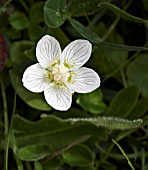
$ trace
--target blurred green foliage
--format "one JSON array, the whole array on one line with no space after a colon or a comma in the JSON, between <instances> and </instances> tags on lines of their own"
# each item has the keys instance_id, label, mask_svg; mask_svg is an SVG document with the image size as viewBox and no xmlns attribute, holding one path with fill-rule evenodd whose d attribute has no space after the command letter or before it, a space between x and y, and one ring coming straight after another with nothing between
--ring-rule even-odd
<instances>
[{"instance_id":1,"label":"blurred green foliage","mask_svg":"<svg viewBox=\"0 0 148 170\"><path fill-rule=\"evenodd\" d=\"M147 132L148 118L147 114L148 108L148 49L147 39L148 31L147 27L148 21L148 4L147 0L138 1L130 0L123 0L119 1L109 0L105 1L101 0L27 0L10 0L6 1L2 0L0 3L0 71L0 83L1 87L0 96L0 169L11 170L96 170L127 170L131 168L126 161L126 157L120 151L110 139L114 139L122 148L136 170L148 170L148 147L147 143L148 137ZM22 74L27 67L36 62L35 48L38 41L45 33L53 36L60 42L62 49L69 43L76 39L88 39L93 45L93 51L90 59L85 65L97 71L101 78L101 85L99 89L87 94L74 94L73 101L71 109L65 112L60 112L53 109L46 103L43 94L36 94L29 91L22 86ZM15 101L15 94L18 96Z\"/></svg>"}]
</instances>

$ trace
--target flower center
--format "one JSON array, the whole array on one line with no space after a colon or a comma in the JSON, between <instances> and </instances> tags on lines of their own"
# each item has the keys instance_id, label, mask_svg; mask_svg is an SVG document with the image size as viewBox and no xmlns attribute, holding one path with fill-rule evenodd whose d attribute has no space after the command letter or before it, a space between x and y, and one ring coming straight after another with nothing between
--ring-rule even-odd
<instances>
[{"instance_id":1,"label":"flower center","mask_svg":"<svg viewBox=\"0 0 148 170\"><path fill-rule=\"evenodd\" d=\"M52 69L51 73L50 71L50 76L55 83L64 83L64 85L67 81L70 75L69 70L68 68L63 65L55 65Z\"/></svg>"}]
</instances>

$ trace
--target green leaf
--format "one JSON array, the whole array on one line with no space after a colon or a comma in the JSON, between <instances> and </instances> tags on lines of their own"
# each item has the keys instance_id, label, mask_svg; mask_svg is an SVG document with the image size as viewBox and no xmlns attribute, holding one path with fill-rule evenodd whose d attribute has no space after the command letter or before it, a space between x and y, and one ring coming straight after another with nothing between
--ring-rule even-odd
<instances>
[{"instance_id":1,"label":"green leaf","mask_svg":"<svg viewBox=\"0 0 148 170\"><path fill-rule=\"evenodd\" d=\"M138 85L140 89L142 94L144 97L148 97L148 55L147 53L143 53L145 54L142 54L138 56L137 57L134 61L130 63L127 69L127 71L128 81L129 85L133 85L134 84Z\"/></svg>"},{"instance_id":2,"label":"green leaf","mask_svg":"<svg viewBox=\"0 0 148 170\"><path fill-rule=\"evenodd\" d=\"M106 139L106 130L102 129L103 128L98 128L91 124L86 123L85 125L79 126L73 126L73 124L71 120L65 121L56 117L52 116L48 116L43 118L39 121L35 122L28 121L18 116L15 116L13 125L13 129L15 133L19 147L23 147L29 145L43 144L50 145L54 151L61 149L74 141L88 139L88 137L92 136L96 137L96 140L105 139ZM97 135L100 134L99 136ZM58 142L61 141L60 143Z\"/></svg>"},{"instance_id":3,"label":"green leaf","mask_svg":"<svg viewBox=\"0 0 148 170\"><path fill-rule=\"evenodd\" d=\"M99 7L98 4L99 2L103 2L103 0L71 0L69 4L69 14L73 16L85 16L93 13L96 12Z\"/></svg>"},{"instance_id":4,"label":"green leaf","mask_svg":"<svg viewBox=\"0 0 148 170\"><path fill-rule=\"evenodd\" d=\"M135 105L137 101L139 94L139 90L138 86L134 85L129 87L128 87L124 89L123 89L117 93L117 94L112 100L105 114L105 116L114 116L121 117L125 118L128 117L129 114L132 109Z\"/></svg>"},{"instance_id":5,"label":"green leaf","mask_svg":"<svg viewBox=\"0 0 148 170\"><path fill-rule=\"evenodd\" d=\"M24 147L19 150L18 155L21 160L28 161L36 161L44 158L48 156L49 158L49 156L54 157L54 155L57 156L57 153L61 153L65 150L66 150L70 148L74 145L78 143L82 142L88 139L88 136L83 137L85 136L82 137L76 141L71 141L68 146L63 146L63 148L59 148L59 150L55 151L53 150L56 150L51 147L53 146L49 144L47 147L47 145L39 144L27 146Z\"/></svg>"},{"instance_id":6,"label":"green leaf","mask_svg":"<svg viewBox=\"0 0 148 170\"><path fill-rule=\"evenodd\" d=\"M65 119L60 119L54 116L47 116L43 118L39 121L38 122L34 122L28 121L19 116L15 116L13 129L21 133L17 133L17 136L18 138L28 136L28 139L32 137L32 138L37 136L37 134L42 136L45 134L44 133L49 135L49 136L54 134L55 133L60 133L64 132L74 129L72 128L77 129L78 126L79 128L78 136L82 131L81 131L85 125L85 127L87 132L83 133L86 135L90 135L90 130L87 129L88 125L90 129L94 129L94 134L92 130L91 133L91 135L95 135L95 131L96 133L99 127L103 127L111 129L125 129L132 128L136 127L142 123L142 120L140 119L135 120L131 121L126 119L114 117L104 117L98 116L100 117L82 118L75 118ZM57 140L57 142L53 144L56 145L58 144L58 147L60 147L60 145ZM45 141L44 144L50 144ZM95 130L94 126L95 127L97 127L97 129ZM43 140L39 138L41 142ZM27 143L29 141L23 141ZM76 134L70 134L73 135L78 135Z\"/></svg>"},{"instance_id":7,"label":"green leaf","mask_svg":"<svg viewBox=\"0 0 148 170\"><path fill-rule=\"evenodd\" d=\"M24 70L30 65L34 63L28 58L24 55L25 51L33 47L34 47L34 42L29 41L25 40L21 41L16 41L11 45L10 50L10 66L14 67L12 68L18 71L16 72L20 72L20 78L22 77Z\"/></svg>"},{"instance_id":8,"label":"green leaf","mask_svg":"<svg viewBox=\"0 0 148 170\"><path fill-rule=\"evenodd\" d=\"M43 170L41 163L37 161L35 161L34 164L35 170Z\"/></svg>"},{"instance_id":9,"label":"green leaf","mask_svg":"<svg viewBox=\"0 0 148 170\"><path fill-rule=\"evenodd\" d=\"M76 125L78 126L83 125L87 125L87 124L91 125L91 124L97 127L104 127L110 129L120 129L124 130L125 129L129 129L134 128L139 126L143 121L142 119L133 120L133 121L121 118L115 117L108 117L102 116L104 117L99 116L101 117L87 118L74 118L76 119L72 118L67 121L70 121L73 126Z\"/></svg>"},{"instance_id":10,"label":"green leaf","mask_svg":"<svg viewBox=\"0 0 148 170\"><path fill-rule=\"evenodd\" d=\"M95 43L100 43L102 41L98 35L92 32L90 32L92 31L82 25L81 23L73 19L72 19L70 20L72 25L77 32L79 32L79 34L83 36L85 38Z\"/></svg>"},{"instance_id":11,"label":"green leaf","mask_svg":"<svg viewBox=\"0 0 148 170\"><path fill-rule=\"evenodd\" d=\"M12 58L10 58L13 63L14 67L19 63L22 63L22 60L26 60L25 59L23 52L28 49L32 48L34 45L34 43L30 41L24 40L22 41L16 41L11 45L10 52L10 57Z\"/></svg>"},{"instance_id":12,"label":"green leaf","mask_svg":"<svg viewBox=\"0 0 148 170\"><path fill-rule=\"evenodd\" d=\"M37 61L35 53L35 47L31 47L33 48L27 49L25 50L23 54L34 62L38 62Z\"/></svg>"},{"instance_id":13,"label":"green leaf","mask_svg":"<svg viewBox=\"0 0 148 170\"><path fill-rule=\"evenodd\" d=\"M40 1L38 2L33 4L30 10L30 17L31 23L37 23L35 24L40 23L44 21L44 13L43 12L44 2Z\"/></svg>"},{"instance_id":14,"label":"green leaf","mask_svg":"<svg viewBox=\"0 0 148 170\"><path fill-rule=\"evenodd\" d=\"M135 106L131 111L128 117L128 118L132 119L136 119L142 117L148 110L148 98L143 98L139 100Z\"/></svg>"},{"instance_id":15,"label":"green leaf","mask_svg":"<svg viewBox=\"0 0 148 170\"><path fill-rule=\"evenodd\" d=\"M48 26L52 28L58 27L63 24L67 17L67 11L66 0L47 0L45 3L44 9L44 13L45 21Z\"/></svg>"},{"instance_id":16,"label":"green leaf","mask_svg":"<svg viewBox=\"0 0 148 170\"><path fill-rule=\"evenodd\" d=\"M14 13L10 15L9 19L10 23L14 29L15 28L17 30L21 30L26 29L29 25L29 21L25 14L21 12L14 12Z\"/></svg>"},{"instance_id":17,"label":"green leaf","mask_svg":"<svg viewBox=\"0 0 148 170\"><path fill-rule=\"evenodd\" d=\"M102 98L103 98L102 93L102 91L100 90L96 90L90 93L77 95L79 96L78 97L76 101L77 103L78 104L85 110L95 114L98 114L104 112L106 108L106 106Z\"/></svg>"},{"instance_id":18,"label":"green leaf","mask_svg":"<svg viewBox=\"0 0 148 170\"><path fill-rule=\"evenodd\" d=\"M15 29L11 27L6 28L4 30L4 34L8 36L9 38L13 40L20 39L21 37L21 32L20 31Z\"/></svg>"},{"instance_id":19,"label":"green leaf","mask_svg":"<svg viewBox=\"0 0 148 170\"><path fill-rule=\"evenodd\" d=\"M91 166L94 162L94 156L91 151L86 145L80 144L78 145L77 145L71 148L67 151L62 154L63 158L64 158L65 162L72 166L84 167Z\"/></svg>"},{"instance_id":20,"label":"green leaf","mask_svg":"<svg viewBox=\"0 0 148 170\"><path fill-rule=\"evenodd\" d=\"M131 46L120 44L111 43L107 42L103 42L103 41L96 33L92 32L89 28L85 27L79 22L73 19L70 19L72 25L77 32L83 37L96 44L98 44L102 46L107 47L111 49L114 49L126 51L133 51L148 50L148 48L135 46Z\"/></svg>"},{"instance_id":21,"label":"green leaf","mask_svg":"<svg viewBox=\"0 0 148 170\"><path fill-rule=\"evenodd\" d=\"M101 42L103 43L99 44L105 47L109 47L108 48L117 50L128 51L148 51L148 48L144 47L136 46L131 46L122 44L118 44L106 42Z\"/></svg>"},{"instance_id":22,"label":"green leaf","mask_svg":"<svg viewBox=\"0 0 148 170\"><path fill-rule=\"evenodd\" d=\"M35 122L36 121L30 121L18 115L17 114L14 118L14 121L13 126L14 130L15 130L19 132L20 130L20 134L18 133L16 133L16 136L19 137L24 135L25 136L30 136L40 133L38 134L47 133L52 133L64 130L69 126L69 122L65 122L64 120L57 118L59 117L51 116L45 116L41 119L40 120Z\"/></svg>"},{"instance_id":23,"label":"green leaf","mask_svg":"<svg viewBox=\"0 0 148 170\"><path fill-rule=\"evenodd\" d=\"M78 128L79 127L74 127L70 126L70 122L66 122L53 116L48 116L43 118L39 121L38 122L34 122L28 121L18 116L16 118L15 116L13 128L15 130L18 144L21 148L22 147L29 145L43 144L50 145L50 146L52 149L52 151L56 151L60 149L61 149L74 141L81 139L84 140L88 139L88 135L95 133L99 133L98 130L100 130L93 127L89 127L89 129L86 127L81 129L81 131L78 131ZM83 136L86 136L84 139ZM77 131L79 132L77 133L75 133ZM59 142L60 140L60 144Z\"/></svg>"},{"instance_id":24,"label":"green leaf","mask_svg":"<svg viewBox=\"0 0 148 170\"><path fill-rule=\"evenodd\" d=\"M98 48L94 49L93 53L92 54L92 60L90 59L89 63L88 61L88 66L93 68L99 72L100 73L109 74L115 70L123 64L126 60L128 55L126 51L115 50L108 48L106 48L102 46L98 46ZM117 78L117 77L118 76L114 77ZM117 38L116 40L118 41Z\"/></svg>"},{"instance_id":25,"label":"green leaf","mask_svg":"<svg viewBox=\"0 0 148 170\"><path fill-rule=\"evenodd\" d=\"M49 144L49 140L53 149L58 149L68 144L69 142L80 138L80 136L93 135L93 136L97 135L98 137L98 133L102 131L101 127L103 127L111 129L125 129L132 128L136 127L142 123L141 119L131 121L124 119L112 117L104 117L82 118L77 118L65 119L67 120L60 119L54 116L47 116L43 118L39 121L38 122L34 122L28 121L19 116L15 116L14 121L13 130L15 130L18 143L18 144L22 146L40 143L45 144ZM100 133L99 138L104 137L104 133ZM67 136L65 139L65 135ZM61 141L60 143L57 141Z\"/></svg>"},{"instance_id":26,"label":"green leaf","mask_svg":"<svg viewBox=\"0 0 148 170\"><path fill-rule=\"evenodd\" d=\"M148 110L148 99L146 98L142 98L142 100L141 98L135 106L130 113L128 117L131 119L136 119L143 116Z\"/></svg>"},{"instance_id":27,"label":"green leaf","mask_svg":"<svg viewBox=\"0 0 148 170\"><path fill-rule=\"evenodd\" d=\"M112 4L105 2L103 2L99 4L109 9L116 14L119 15L126 20L133 22L141 23L146 24L148 23L148 20L146 20L139 18L127 13L127 12L124 11L120 9L116 6Z\"/></svg>"},{"instance_id":28,"label":"green leaf","mask_svg":"<svg viewBox=\"0 0 148 170\"><path fill-rule=\"evenodd\" d=\"M70 41L63 31L62 30L61 28L49 28L47 31L48 34L54 37L59 41L62 48L65 48L66 45L70 43Z\"/></svg>"},{"instance_id":29,"label":"green leaf","mask_svg":"<svg viewBox=\"0 0 148 170\"><path fill-rule=\"evenodd\" d=\"M26 160L30 161L43 159L44 157L49 156L53 157L60 153L66 152L72 147L78 144L87 140L91 137L96 137L94 142L98 142L97 136L99 140L106 137L106 131L100 127L105 127L111 129L125 129L134 128L138 126L142 123L141 119L130 121L125 119L110 117L83 118L73 118L64 120L58 118L54 116L45 116L39 121L35 122L29 121L19 116L14 116L13 130L15 134L17 144L19 148L19 156L22 160Z\"/></svg>"},{"instance_id":30,"label":"green leaf","mask_svg":"<svg viewBox=\"0 0 148 170\"><path fill-rule=\"evenodd\" d=\"M41 37L41 36L43 29L40 25L36 24L30 24L29 29L29 34L30 40L35 41L39 40Z\"/></svg>"},{"instance_id":31,"label":"green leaf","mask_svg":"<svg viewBox=\"0 0 148 170\"><path fill-rule=\"evenodd\" d=\"M47 164L44 165L44 170L57 170L61 168L59 167L61 167L63 163L63 159L62 159L59 157L53 157L55 158L50 158L52 159L48 160L49 161L45 163Z\"/></svg>"},{"instance_id":32,"label":"green leaf","mask_svg":"<svg viewBox=\"0 0 148 170\"><path fill-rule=\"evenodd\" d=\"M11 70L10 73L10 79L13 86L20 98L27 104L31 107L32 107L39 110L46 111L50 111L51 109L51 107L47 104L42 95L43 94L39 94L33 93L29 91L24 87L22 82L21 79L22 79L21 75L17 72L13 70Z\"/></svg>"},{"instance_id":33,"label":"green leaf","mask_svg":"<svg viewBox=\"0 0 148 170\"><path fill-rule=\"evenodd\" d=\"M24 147L20 149L19 150L18 155L21 160L30 161L36 161L48 156L51 154L51 150L50 149L47 145L37 144L38 145L33 145Z\"/></svg>"}]
</instances>

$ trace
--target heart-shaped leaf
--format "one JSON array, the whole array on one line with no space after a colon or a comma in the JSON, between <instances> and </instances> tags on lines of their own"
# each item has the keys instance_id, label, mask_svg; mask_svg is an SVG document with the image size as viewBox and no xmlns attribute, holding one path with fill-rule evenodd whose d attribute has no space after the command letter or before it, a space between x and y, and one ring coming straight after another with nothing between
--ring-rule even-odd
<instances>
[{"instance_id":1,"label":"heart-shaped leaf","mask_svg":"<svg viewBox=\"0 0 148 170\"><path fill-rule=\"evenodd\" d=\"M67 17L67 11L66 0L48 0L45 2L44 11L45 21L48 26L52 28L58 27L63 24L65 20Z\"/></svg>"}]
</instances>

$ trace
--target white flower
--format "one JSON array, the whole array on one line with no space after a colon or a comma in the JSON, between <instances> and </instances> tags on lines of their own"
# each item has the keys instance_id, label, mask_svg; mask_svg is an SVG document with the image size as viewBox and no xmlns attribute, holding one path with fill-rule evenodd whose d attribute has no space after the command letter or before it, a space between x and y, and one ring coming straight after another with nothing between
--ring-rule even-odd
<instances>
[{"instance_id":1,"label":"white flower","mask_svg":"<svg viewBox=\"0 0 148 170\"><path fill-rule=\"evenodd\" d=\"M100 79L97 73L91 69L84 67L80 67L87 62L90 57L92 49L92 46L90 42L86 40L76 40L72 42L61 52L60 46L58 42L55 38L48 35L46 35L41 38L37 44L36 50L36 54L38 63L32 65L27 68L24 73L22 81L24 86L29 90L36 93L44 91L44 95L47 102L50 105L55 109L63 111L69 109L71 105L72 99L72 93L76 92L79 93L86 93L90 92L94 90L100 86Z\"/></svg>"}]
</instances>

